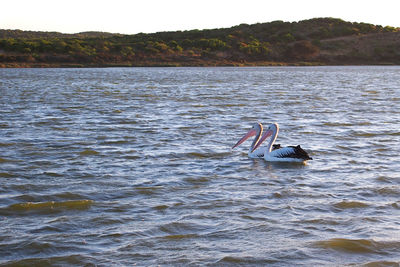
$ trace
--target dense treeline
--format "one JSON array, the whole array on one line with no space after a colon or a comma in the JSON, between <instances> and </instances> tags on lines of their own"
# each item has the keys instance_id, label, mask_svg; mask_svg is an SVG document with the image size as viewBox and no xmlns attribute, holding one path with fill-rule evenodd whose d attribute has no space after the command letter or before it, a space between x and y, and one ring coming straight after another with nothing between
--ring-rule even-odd
<instances>
[{"instance_id":1,"label":"dense treeline","mask_svg":"<svg viewBox=\"0 0 400 267\"><path fill-rule=\"evenodd\" d=\"M279 21L249 25L243 24L230 28L223 29L164 32L149 34L122 35L97 32L90 32L75 34L64 34L53 32L36 32L12 30L0 30L0 65L8 66L12 63L31 66L39 65L74 65L78 64L98 66L115 65L221 65L254 64L272 62L292 63L297 62L310 62L326 64L339 62L344 59L344 64L357 60L361 63L373 62L378 60L396 64L400 64L400 40L397 40L399 29L363 23L354 23L332 18L318 18L294 23ZM378 36L387 41L377 42L372 42L364 36ZM356 47L352 42L363 39Z\"/></svg>"}]
</instances>

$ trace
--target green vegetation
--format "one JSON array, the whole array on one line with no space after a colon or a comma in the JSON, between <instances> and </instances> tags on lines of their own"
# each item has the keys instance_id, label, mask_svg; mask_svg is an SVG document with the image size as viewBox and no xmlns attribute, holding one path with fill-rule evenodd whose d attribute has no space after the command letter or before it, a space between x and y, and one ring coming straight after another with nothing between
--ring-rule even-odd
<instances>
[{"instance_id":1,"label":"green vegetation","mask_svg":"<svg viewBox=\"0 0 400 267\"><path fill-rule=\"evenodd\" d=\"M125 35L96 32L90 32L75 34L64 34L53 32L36 32L13 30L0 30L0 66L6 67L11 66L21 67L27 66L182 66L239 65L298 64L400 64L400 45L398 41L400 32L399 28L385 27L363 23L354 23L332 18L317 18L293 23L280 21L261 23L251 25L243 24L230 28L222 29L163 32L148 34Z\"/></svg>"}]
</instances>

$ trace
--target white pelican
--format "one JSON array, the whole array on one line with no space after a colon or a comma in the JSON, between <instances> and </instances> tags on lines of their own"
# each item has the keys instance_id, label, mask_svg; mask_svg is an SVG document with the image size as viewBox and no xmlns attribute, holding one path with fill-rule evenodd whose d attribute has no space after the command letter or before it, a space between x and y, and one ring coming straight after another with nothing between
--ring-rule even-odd
<instances>
[{"instance_id":1,"label":"white pelican","mask_svg":"<svg viewBox=\"0 0 400 267\"><path fill-rule=\"evenodd\" d=\"M294 146L285 147L273 150L273 145L277 137L279 131L279 127L277 123L273 123L267 127L265 132L262 137L258 140L257 144L253 147L251 152L253 151L257 151L260 149L256 149L270 136L272 136L268 144L265 148L263 157L266 161L283 162L304 162L308 160L312 160L308 153L301 148L300 145Z\"/></svg>"},{"instance_id":2,"label":"white pelican","mask_svg":"<svg viewBox=\"0 0 400 267\"><path fill-rule=\"evenodd\" d=\"M233 149L240 145L241 144L249 138L253 136L255 136L255 137L252 143L248 152L248 156L251 158L263 158L265 153L267 149L266 147L258 148L260 149L255 148L255 146L260 139L263 131L263 127L261 123L255 123L246 135L245 135L231 148ZM275 145L273 145L273 149L281 148L279 144Z\"/></svg>"}]
</instances>

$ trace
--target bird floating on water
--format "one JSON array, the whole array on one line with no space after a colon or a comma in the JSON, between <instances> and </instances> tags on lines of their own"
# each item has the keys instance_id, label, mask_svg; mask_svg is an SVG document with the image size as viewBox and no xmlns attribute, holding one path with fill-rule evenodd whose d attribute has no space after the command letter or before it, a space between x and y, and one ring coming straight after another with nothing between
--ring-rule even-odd
<instances>
[{"instance_id":1,"label":"bird floating on water","mask_svg":"<svg viewBox=\"0 0 400 267\"><path fill-rule=\"evenodd\" d=\"M267 149L267 147L262 147L258 149L256 148L255 147L260 140L262 136L263 131L263 127L261 123L255 123L252 127L248 132L248 133L243 136L232 148L233 149L235 148L244 142L248 139L253 136L255 136L253 141L250 147L248 152L248 156L251 158L263 158L265 153ZM272 150L275 150L281 148L280 144L273 144L272 146Z\"/></svg>"},{"instance_id":2,"label":"bird floating on water","mask_svg":"<svg viewBox=\"0 0 400 267\"><path fill-rule=\"evenodd\" d=\"M262 136L263 128L261 122L253 125L252 129L235 144L232 149L238 146L250 137L256 135L251 146L248 153L249 157L254 158L264 158L264 160L274 162L304 162L308 160L312 160L308 153L301 148L300 145L296 146L281 147L280 145L274 145L279 131L279 127L277 123L273 123L269 125L266 129L265 133ZM262 143L270 136L272 136L269 142L266 146L259 148Z\"/></svg>"}]
</instances>

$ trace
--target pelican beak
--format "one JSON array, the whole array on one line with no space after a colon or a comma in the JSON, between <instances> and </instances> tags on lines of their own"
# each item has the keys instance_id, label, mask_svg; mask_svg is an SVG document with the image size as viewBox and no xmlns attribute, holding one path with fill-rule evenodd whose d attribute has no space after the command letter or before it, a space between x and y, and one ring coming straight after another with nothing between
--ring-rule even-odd
<instances>
[{"instance_id":1,"label":"pelican beak","mask_svg":"<svg viewBox=\"0 0 400 267\"><path fill-rule=\"evenodd\" d=\"M251 152L255 151L265 140L266 139L270 136L271 136L273 132L271 130L267 130L269 131L266 131L254 147L252 151Z\"/></svg>"},{"instance_id":2,"label":"pelican beak","mask_svg":"<svg viewBox=\"0 0 400 267\"><path fill-rule=\"evenodd\" d=\"M239 140L232 148L233 149L240 145L241 144L249 138L255 135L256 135L257 131L256 133L256 130L251 129L248 133Z\"/></svg>"}]
</instances>

